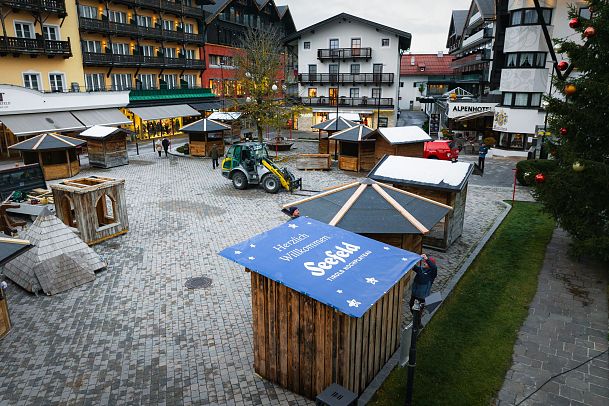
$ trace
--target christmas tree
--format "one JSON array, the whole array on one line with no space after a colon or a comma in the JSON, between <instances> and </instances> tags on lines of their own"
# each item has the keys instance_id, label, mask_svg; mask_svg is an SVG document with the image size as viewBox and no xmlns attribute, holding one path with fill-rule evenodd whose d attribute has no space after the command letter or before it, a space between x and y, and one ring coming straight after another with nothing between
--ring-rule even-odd
<instances>
[{"instance_id":1,"label":"christmas tree","mask_svg":"<svg viewBox=\"0 0 609 406\"><path fill-rule=\"evenodd\" d=\"M576 255L592 256L609 262L609 2L605 0L589 0L591 15L579 15L579 9L571 8L569 25L577 33L564 39L554 39L558 62L555 68L561 73L553 82L560 95L549 98L547 110L552 133L557 135L558 139L550 145L550 150L558 162L558 169L537 179L536 196L557 220L560 225L573 236L573 251Z\"/></svg>"}]
</instances>

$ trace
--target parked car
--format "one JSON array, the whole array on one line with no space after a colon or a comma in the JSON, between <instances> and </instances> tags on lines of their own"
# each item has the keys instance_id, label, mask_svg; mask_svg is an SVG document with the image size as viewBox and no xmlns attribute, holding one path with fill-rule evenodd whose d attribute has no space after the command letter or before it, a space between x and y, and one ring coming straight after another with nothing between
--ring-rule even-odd
<instances>
[{"instance_id":1,"label":"parked car","mask_svg":"<svg viewBox=\"0 0 609 406\"><path fill-rule=\"evenodd\" d=\"M455 161L458 159L459 151L455 143L450 140L436 140L424 143L424 158L431 159L447 160L451 160Z\"/></svg>"}]
</instances>

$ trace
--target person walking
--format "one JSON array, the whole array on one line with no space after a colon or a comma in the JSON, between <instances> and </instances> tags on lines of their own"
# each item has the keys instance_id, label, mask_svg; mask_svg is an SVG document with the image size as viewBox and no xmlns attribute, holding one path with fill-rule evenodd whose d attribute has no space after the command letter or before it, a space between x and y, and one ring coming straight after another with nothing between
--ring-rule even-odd
<instances>
[{"instance_id":1,"label":"person walking","mask_svg":"<svg viewBox=\"0 0 609 406\"><path fill-rule=\"evenodd\" d=\"M163 148L160 141L154 141L155 146L155 150L158 152L158 156L161 157L162 149Z\"/></svg>"},{"instance_id":2,"label":"person walking","mask_svg":"<svg viewBox=\"0 0 609 406\"><path fill-rule=\"evenodd\" d=\"M421 305L421 310L422 312L425 302L425 298L431 293L431 289L434 281L437 276L437 267L435 259L427 256L426 254L422 254L422 259L419 265L414 266L413 269L415 273L415 277L413 283L411 297L409 303L409 308L412 310L415 300L418 300Z\"/></svg>"},{"instance_id":3,"label":"person walking","mask_svg":"<svg viewBox=\"0 0 609 406\"><path fill-rule=\"evenodd\" d=\"M480 145L479 150L479 155L478 166L483 173L484 171L485 163L485 159L487 154L489 151L488 147L484 142Z\"/></svg>"},{"instance_id":4,"label":"person walking","mask_svg":"<svg viewBox=\"0 0 609 406\"><path fill-rule=\"evenodd\" d=\"M170 143L170 142L167 138L163 138L162 142L162 146L165 153L165 156L168 157L168 151Z\"/></svg>"},{"instance_id":5,"label":"person walking","mask_svg":"<svg viewBox=\"0 0 609 406\"><path fill-rule=\"evenodd\" d=\"M212 163L213 169L217 169L215 168L219 166L218 160L219 156L217 145L214 144L212 147L211 152Z\"/></svg>"}]
</instances>

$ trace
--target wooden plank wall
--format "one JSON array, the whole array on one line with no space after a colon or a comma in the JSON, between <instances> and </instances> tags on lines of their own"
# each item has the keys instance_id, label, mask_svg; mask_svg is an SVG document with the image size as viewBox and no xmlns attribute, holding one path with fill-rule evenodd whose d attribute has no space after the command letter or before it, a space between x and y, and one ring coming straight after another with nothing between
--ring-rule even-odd
<instances>
[{"instance_id":1,"label":"wooden plank wall","mask_svg":"<svg viewBox=\"0 0 609 406\"><path fill-rule=\"evenodd\" d=\"M0 338L4 337L9 332L11 328L11 324L6 297L0 291Z\"/></svg>"},{"instance_id":2,"label":"wooden plank wall","mask_svg":"<svg viewBox=\"0 0 609 406\"><path fill-rule=\"evenodd\" d=\"M128 164L128 160L127 145L124 134L116 134L118 135L108 137L104 140L87 140L89 161L92 166L107 168L109 168Z\"/></svg>"},{"instance_id":3,"label":"wooden plank wall","mask_svg":"<svg viewBox=\"0 0 609 406\"><path fill-rule=\"evenodd\" d=\"M224 155L224 142L221 138L220 140L208 140L207 142L203 141L190 141L189 146L191 155L201 157L210 157L213 145L217 146L219 156Z\"/></svg>"},{"instance_id":4,"label":"wooden plank wall","mask_svg":"<svg viewBox=\"0 0 609 406\"><path fill-rule=\"evenodd\" d=\"M304 170L308 169L317 170L327 170L331 169L332 162L330 154L299 154L296 161L295 166L297 169Z\"/></svg>"},{"instance_id":5,"label":"wooden plank wall","mask_svg":"<svg viewBox=\"0 0 609 406\"><path fill-rule=\"evenodd\" d=\"M70 163L72 173L70 176L70 169L67 163L55 164L50 165L48 164L43 165L43 171L45 180L52 180L68 178L74 176L80 172L80 166L78 160ZM65 151L59 151L64 154L65 154Z\"/></svg>"},{"instance_id":6,"label":"wooden plank wall","mask_svg":"<svg viewBox=\"0 0 609 406\"><path fill-rule=\"evenodd\" d=\"M396 146L396 151L395 155L410 157L418 157L422 158L424 150L424 142L419 143L403 144Z\"/></svg>"},{"instance_id":7,"label":"wooden plank wall","mask_svg":"<svg viewBox=\"0 0 609 406\"><path fill-rule=\"evenodd\" d=\"M254 370L261 376L307 398L313 399L328 386L335 382L358 394L364 390L398 348L401 320L402 300L411 272L391 289L361 318L357 319L343 314L319 302L251 271L254 358Z\"/></svg>"},{"instance_id":8,"label":"wooden plank wall","mask_svg":"<svg viewBox=\"0 0 609 406\"><path fill-rule=\"evenodd\" d=\"M373 142L361 142L360 145L360 160L359 171L369 171L376 165L377 161L375 154L375 146Z\"/></svg>"},{"instance_id":9,"label":"wooden plank wall","mask_svg":"<svg viewBox=\"0 0 609 406\"><path fill-rule=\"evenodd\" d=\"M341 155L339 157L339 169L343 170L352 171L358 171L358 159L359 158L351 156Z\"/></svg>"}]
</instances>

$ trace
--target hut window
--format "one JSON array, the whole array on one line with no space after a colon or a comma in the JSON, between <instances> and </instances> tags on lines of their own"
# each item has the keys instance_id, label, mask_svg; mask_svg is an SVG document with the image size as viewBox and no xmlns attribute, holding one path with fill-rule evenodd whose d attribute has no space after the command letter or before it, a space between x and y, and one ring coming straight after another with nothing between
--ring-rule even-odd
<instances>
[{"instance_id":1,"label":"hut window","mask_svg":"<svg viewBox=\"0 0 609 406\"><path fill-rule=\"evenodd\" d=\"M75 208L73 200L67 195L63 197L62 207L63 213L63 219L65 224L71 227L77 227L77 222L75 212Z\"/></svg>"},{"instance_id":2,"label":"hut window","mask_svg":"<svg viewBox=\"0 0 609 406\"><path fill-rule=\"evenodd\" d=\"M102 227L110 224L117 223L116 214L116 204L114 200L109 195L103 194L98 200L96 205L96 209L98 221L98 226Z\"/></svg>"},{"instance_id":3,"label":"hut window","mask_svg":"<svg viewBox=\"0 0 609 406\"><path fill-rule=\"evenodd\" d=\"M358 143L350 142L341 142L340 145L340 153L341 155L350 156L358 156Z\"/></svg>"}]
</instances>

